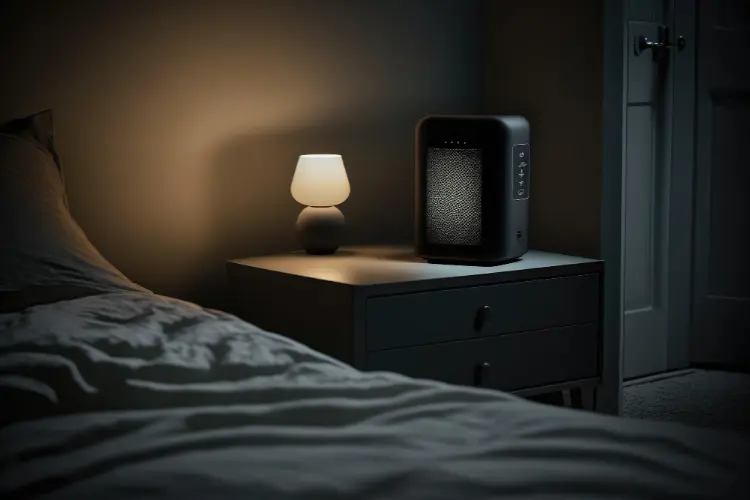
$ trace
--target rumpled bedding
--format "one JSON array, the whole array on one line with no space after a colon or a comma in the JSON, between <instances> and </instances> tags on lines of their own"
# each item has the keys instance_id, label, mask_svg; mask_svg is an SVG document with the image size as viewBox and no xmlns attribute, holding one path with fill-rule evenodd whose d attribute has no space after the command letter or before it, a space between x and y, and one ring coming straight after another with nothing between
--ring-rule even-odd
<instances>
[{"instance_id":1,"label":"rumpled bedding","mask_svg":"<svg viewBox=\"0 0 750 500\"><path fill-rule=\"evenodd\" d=\"M262 330L231 315L157 295L125 292L96 295L34 307L0 316L0 498L99 499L346 499L492 499L588 498L597 499L656 498L749 498L750 489L744 475L750 471L750 444L741 436L678 425L632 420L543 405L497 391L454 386L387 373L363 373L286 338Z\"/></svg>"}]
</instances>

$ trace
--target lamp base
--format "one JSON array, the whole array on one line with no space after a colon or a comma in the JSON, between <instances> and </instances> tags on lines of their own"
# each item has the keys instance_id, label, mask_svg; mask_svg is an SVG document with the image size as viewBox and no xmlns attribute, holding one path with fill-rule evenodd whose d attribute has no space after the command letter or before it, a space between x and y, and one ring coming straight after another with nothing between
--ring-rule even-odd
<instances>
[{"instance_id":1,"label":"lamp base","mask_svg":"<svg viewBox=\"0 0 750 500\"><path fill-rule=\"evenodd\" d=\"M296 223L296 227L300 243L308 254L315 255L326 255L335 253L341 243L345 226L345 219L343 213L335 206L328 207L306 207L300 214Z\"/></svg>"}]
</instances>

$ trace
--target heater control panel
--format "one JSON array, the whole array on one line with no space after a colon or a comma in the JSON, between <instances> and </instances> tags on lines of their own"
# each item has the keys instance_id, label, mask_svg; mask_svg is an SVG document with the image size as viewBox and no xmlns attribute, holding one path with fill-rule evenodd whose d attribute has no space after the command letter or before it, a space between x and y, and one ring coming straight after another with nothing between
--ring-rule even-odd
<instances>
[{"instance_id":1,"label":"heater control panel","mask_svg":"<svg viewBox=\"0 0 750 500\"><path fill-rule=\"evenodd\" d=\"M513 159L513 200L524 200L529 198L530 187L529 183L530 175L530 149L529 144L515 144L512 149Z\"/></svg>"}]
</instances>

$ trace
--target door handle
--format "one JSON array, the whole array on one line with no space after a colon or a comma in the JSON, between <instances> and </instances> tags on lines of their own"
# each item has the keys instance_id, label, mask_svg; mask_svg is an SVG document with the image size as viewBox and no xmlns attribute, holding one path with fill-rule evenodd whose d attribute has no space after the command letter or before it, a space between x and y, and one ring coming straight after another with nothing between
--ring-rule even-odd
<instances>
[{"instance_id":1,"label":"door handle","mask_svg":"<svg viewBox=\"0 0 750 500\"><path fill-rule=\"evenodd\" d=\"M683 36L679 36L676 43L669 42L669 29L665 26L659 26L659 41L653 41L642 35L635 37L634 42L634 55L639 56L648 50L652 50L653 56L655 59L666 50L676 48L681 51L685 46L686 42Z\"/></svg>"}]
</instances>

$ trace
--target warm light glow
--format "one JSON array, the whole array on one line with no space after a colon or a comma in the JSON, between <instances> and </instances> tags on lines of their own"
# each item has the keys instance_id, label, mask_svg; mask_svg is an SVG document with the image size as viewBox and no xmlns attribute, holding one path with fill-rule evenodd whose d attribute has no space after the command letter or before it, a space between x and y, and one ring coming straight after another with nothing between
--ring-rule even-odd
<instances>
[{"instance_id":1,"label":"warm light glow","mask_svg":"<svg viewBox=\"0 0 750 500\"><path fill-rule=\"evenodd\" d=\"M342 157L336 154L307 154L300 156L296 167L291 186L291 193L295 200L304 205L321 207L328 206L333 206L341 203L347 199L350 193L350 186Z\"/></svg>"}]
</instances>

